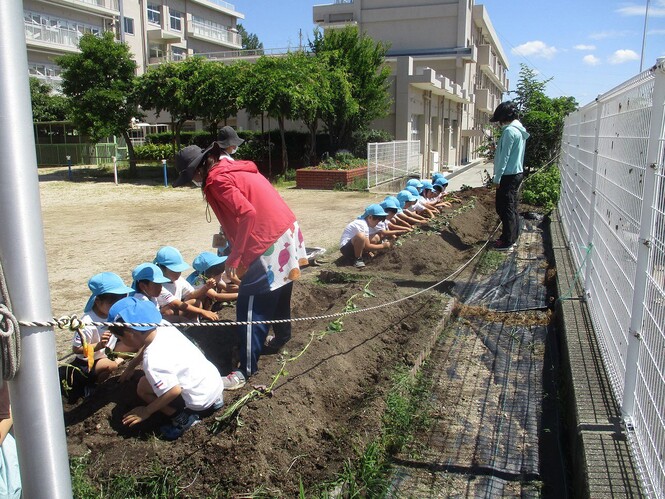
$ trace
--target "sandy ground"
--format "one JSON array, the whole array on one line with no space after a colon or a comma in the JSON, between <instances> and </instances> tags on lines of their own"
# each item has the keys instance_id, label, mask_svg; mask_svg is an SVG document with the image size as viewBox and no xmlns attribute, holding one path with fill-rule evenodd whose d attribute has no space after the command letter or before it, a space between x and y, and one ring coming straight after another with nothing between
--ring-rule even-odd
<instances>
[{"instance_id":1,"label":"sandy ground","mask_svg":"<svg viewBox=\"0 0 665 499\"><path fill-rule=\"evenodd\" d=\"M200 252L211 249L212 236L219 228L213 213L211 222L206 220L206 205L198 189L190 188L175 189L152 185L115 184L109 181L72 182L64 180L46 180L54 177L53 173L45 174L41 172L40 188L49 281L53 315L57 317L74 314L80 315L89 294L86 281L97 272L112 271L121 276L127 283L131 283L131 271L136 265L153 259L157 250L164 245L172 245L179 249L188 263ZM325 247L335 258L339 239L345 225L361 213L366 205L381 199L383 195L359 192L342 192L289 189L280 189L280 193L296 215L304 233L307 246ZM69 333L56 331L58 354L69 352Z\"/></svg>"}]
</instances>

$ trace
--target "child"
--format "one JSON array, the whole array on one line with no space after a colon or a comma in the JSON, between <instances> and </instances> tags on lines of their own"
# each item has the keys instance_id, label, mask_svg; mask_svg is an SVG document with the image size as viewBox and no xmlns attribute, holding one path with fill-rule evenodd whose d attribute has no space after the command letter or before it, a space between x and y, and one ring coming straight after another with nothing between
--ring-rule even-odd
<instances>
[{"instance_id":1,"label":"child","mask_svg":"<svg viewBox=\"0 0 665 499\"><path fill-rule=\"evenodd\" d=\"M209 252L201 252L194 260L192 265L195 271L187 277L188 283L193 286L196 291L203 291L204 295L202 307L211 310L217 307L217 303L237 300L238 294L238 285L233 283L224 281L225 262L228 256L219 256Z\"/></svg>"},{"instance_id":2,"label":"child","mask_svg":"<svg viewBox=\"0 0 665 499\"><path fill-rule=\"evenodd\" d=\"M176 440L203 415L221 408L223 404L223 380L217 369L196 346L174 327L164 322L159 326L114 326L110 328L114 335L133 348L140 349L141 353L131 361L121 379L128 379L141 361L144 374L137 386L137 394L147 405L134 408L123 416L122 423L131 427L146 420L158 411L172 418L171 423L160 428L161 434L167 440ZM109 318L114 322L139 323L160 323L162 318L158 310L146 301L130 296L117 302L109 311Z\"/></svg>"},{"instance_id":3,"label":"child","mask_svg":"<svg viewBox=\"0 0 665 499\"><path fill-rule=\"evenodd\" d=\"M180 274L190 266L184 262L181 254L175 247L165 246L158 251L153 263L157 265L169 281L163 285L161 293L156 299L163 317L172 322L183 320L198 319L199 316L212 321L218 320L217 314L201 307L200 297L206 295L204 290L196 290Z\"/></svg>"},{"instance_id":4,"label":"child","mask_svg":"<svg viewBox=\"0 0 665 499\"><path fill-rule=\"evenodd\" d=\"M412 207L413 212L414 212L426 219L432 218L436 212L427 204L429 204L421 194L419 190L413 186L408 186L404 189L409 191L416 198L416 202Z\"/></svg>"},{"instance_id":5,"label":"child","mask_svg":"<svg viewBox=\"0 0 665 499\"><path fill-rule=\"evenodd\" d=\"M158 302L158 296L164 303L168 303L174 299L173 295L169 292L162 294L162 285L171 281L164 276L162 270L154 264L150 263L143 263L134 268L132 275L133 280L132 287L135 292L134 297L140 300L150 301L159 312L160 306Z\"/></svg>"},{"instance_id":6,"label":"child","mask_svg":"<svg viewBox=\"0 0 665 499\"><path fill-rule=\"evenodd\" d=\"M398 213L397 217L401 220L406 222L412 225L417 224L421 224L427 221L427 218L421 216L413 211L413 207L416 203L417 199L410 191L405 189L397 193L396 197L398 200L403 211L402 213Z\"/></svg>"},{"instance_id":7,"label":"child","mask_svg":"<svg viewBox=\"0 0 665 499\"><path fill-rule=\"evenodd\" d=\"M388 241L377 243L371 243L369 236L369 231L386 218L387 214L379 204L372 204L367 207L362 215L347 225L343 232L340 242L340 250L343 256L350 260L356 268L362 268L366 266L363 260L363 254L366 252L386 249L391 247L391 243Z\"/></svg>"},{"instance_id":8,"label":"child","mask_svg":"<svg viewBox=\"0 0 665 499\"><path fill-rule=\"evenodd\" d=\"M81 320L86 325L81 331L74 334L72 341L72 350L76 357L72 364L77 368L68 376L67 382L70 387L69 396L70 402L76 399L82 394L88 396L94 389L95 383L100 383L106 380L117 368L119 363L108 358L105 353L105 348L115 349L119 351L130 351L125 345L118 344L106 326L95 326L90 323L97 322L106 322L109 310L113 304L135 290L125 285L119 276L111 272L104 272L94 275L88 282L88 287L92 293L85 306L83 316ZM91 370L83 347L82 338L94 352L94 363ZM78 375L83 372L83 376Z\"/></svg>"},{"instance_id":9,"label":"child","mask_svg":"<svg viewBox=\"0 0 665 499\"><path fill-rule=\"evenodd\" d=\"M452 205L451 203L445 200L445 191L448 185L448 181L445 177L441 176L436 178L433 183L433 187L435 195L434 200L437 207L446 207L450 208Z\"/></svg>"},{"instance_id":10,"label":"child","mask_svg":"<svg viewBox=\"0 0 665 499\"><path fill-rule=\"evenodd\" d=\"M387 214L386 219L378 224L374 229L378 231L381 238L397 239L397 236L413 231L410 227L406 227L400 224L396 224L392 222L401 209L396 198L389 196L380 203L380 205ZM372 230L370 228L370 235L372 234Z\"/></svg>"}]
</instances>

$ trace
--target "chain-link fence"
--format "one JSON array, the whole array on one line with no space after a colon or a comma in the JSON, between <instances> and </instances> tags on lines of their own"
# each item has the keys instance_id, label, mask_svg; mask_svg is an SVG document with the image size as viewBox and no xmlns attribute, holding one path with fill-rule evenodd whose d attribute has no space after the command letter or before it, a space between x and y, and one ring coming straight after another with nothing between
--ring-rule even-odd
<instances>
[{"instance_id":1,"label":"chain-link fence","mask_svg":"<svg viewBox=\"0 0 665 499\"><path fill-rule=\"evenodd\" d=\"M376 143L368 143L368 189L384 183L397 179L410 176L420 177L421 171L420 141L392 141L394 142Z\"/></svg>"},{"instance_id":2,"label":"chain-link fence","mask_svg":"<svg viewBox=\"0 0 665 499\"><path fill-rule=\"evenodd\" d=\"M584 272L584 285L595 331L602 349L604 363L630 435L632 447L639 462L647 492L657 497L665 496L665 469L663 455L665 439L665 175L663 158L665 145L665 59L660 59L657 65L605 94L567 118L563 134L561 164L562 192L559 209L571 250Z\"/></svg>"}]
</instances>

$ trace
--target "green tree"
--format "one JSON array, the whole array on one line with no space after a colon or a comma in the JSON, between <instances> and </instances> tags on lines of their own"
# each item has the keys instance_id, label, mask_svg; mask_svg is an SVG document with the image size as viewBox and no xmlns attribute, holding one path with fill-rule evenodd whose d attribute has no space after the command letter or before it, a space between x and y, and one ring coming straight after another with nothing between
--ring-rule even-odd
<instances>
[{"instance_id":1,"label":"green tree","mask_svg":"<svg viewBox=\"0 0 665 499\"><path fill-rule=\"evenodd\" d=\"M29 81L32 105L33 120L38 122L45 121L64 121L68 119L67 113L68 111L68 100L65 96L53 93L53 89L50 85L40 82L37 78L31 77Z\"/></svg>"},{"instance_id":2,"label":"green tree","mask_svg":"<svg viewBox=\"0 0 665 499\"><path fill-rule=\"evenodd\" d=\"M318 30L314 32L314 40L310 42L310 47L317 57L322 57L329 69L336 72L337 84L330 87L333 94L330 98L334 105L323 114L322 119L330 135L332 149L351 148L353 132L367 128L373 120L386 116L389 110L391 102L388 91L388 79L391 71L385 64L385 57L388 46L381 42L376 42L369 37L360 33L356 27L350 26L343 29L329 30L324 33ZM342 75L348 80L348 84L343 84Z\"/></svg>"},{"instance_id":3,"label":"green tree","mask_svg":"<svg viewBox=\"0 0 665 499\"><path fill-rule=\"evenodd\" d=\"M573 97L566 97L550 98L545 93L546 84L552 79L541 81L537 80L536 73L525 65L521 65L520 76L517 86L515 101L520 109L521 121L530 134L530 138L527 142L525 154L525 167L527 171L539 168L554 159L559 151L565 117L577 108L577 103Z\"/></svg>"},{"instance_id":4,"label":"green tree","mask_svg":"<svg viewBox=\"0 0 665 499\"><path fill-rule=\"evenodd\" d=\"M247 31L242 24L237 24L236 28L242 40L242 49L255 50L262 55L264 46L262 42L260 42L258 36L255 34Z\"/></svg>"},{"instance_id":5,"label":"green tree","mask_svg":"<svg viewBox=\"0 0 665 499\"><path fill-rule=\"evenodd\" d=\"M201 57L190 57L181 62L174 62L164 63L150 69L138 78L137 89L137 95L141 106L145 109L153 109L158 117L162 111L166 111L170 114L173 137L173 149L174 155L180 147L180 133L185 122L197 118L197 104L201 98L199 94L202 85L206 83L210 73L208 69L209 61Z\"/></svg>"},{"instance_id":6,"label":"green tree","mask_svg":"<svg viewBox=\"0 0 665 499\"><path fill-rule=\"evenodd\" d=\"M100 37L90 34L83 35L79 43L80 53L64 55L56 58L56 62L62 69L62 91L69 99L72 120L80 131L89 135L94 140L113 135L121 135L127 144L131 175L136 175L136 163L133 146L128 132L132 118L141 116L134 92L136 65L126 44L117 43L112 33L106 32Z\"/></svg>"},{"instance_id":7,"label":"green tree","mask_svg":"<svg viewBox=\"0 0 665 499\"><path fill-rule=\"evenodd\" d=\"M237 62L229 66L220 62L210 61L202 67L199 77L201 82L193 97L193 111L198 117L203 119L209 124L212 140L215 140L219 123L223 123L229 118L237 114L240 108L240 94L244 75L248 68L248 64L244 62Z\"/></svg>"},{"instance_id":8,"label":"green tree","mask_svg":"<svg viewBox=\"0 0 665 499\"><path fill-rule=\"evenodd\" d=\"M308 71L307 56L299 53L290 53L282 57L273 57L263 56L247 71L242 92L241 104L251 115L258 115L264 113L278 121L282 150L282 173L285 174L288 168L288 157L285 136L285 120L298 118L308 106L315 106L314 100L312 79Z\"/></svg>"}]
</instances>

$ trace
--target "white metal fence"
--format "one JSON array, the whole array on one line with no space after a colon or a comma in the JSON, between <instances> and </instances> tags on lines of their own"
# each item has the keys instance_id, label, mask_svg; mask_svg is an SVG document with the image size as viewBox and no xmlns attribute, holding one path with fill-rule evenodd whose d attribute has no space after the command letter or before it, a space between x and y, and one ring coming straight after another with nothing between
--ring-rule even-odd
<instances>
[{"instance_id":1,"label":"white metal fence","mask_svg":"<svg viewBox=\"0 0 665 499\"><path fill-rule=\"evenodd\" d=\"M631 438L631 446L638 461L648 494L658 497L665 497L665 177L664 159L665 139L665 59L660 59L657 65L605 94L567 118L563 134L561 162L562 192L559 208L565 231L578 265L584 268L584 284L595 330L602 350L604 362Z\"/></svg>"},{"instance_id":2,"label":"white metal fence","mask_svg":"<svg viewBox=\"0 0 665 499\"><path fill-rule=\"evenodd\" d=\"M419 177L421 176L421 169L420 141L392 141L394 142L376 143L368 143L368 168L367 179L369 188L400 178L413 175Z\"/></svg>"}]
</instances>

